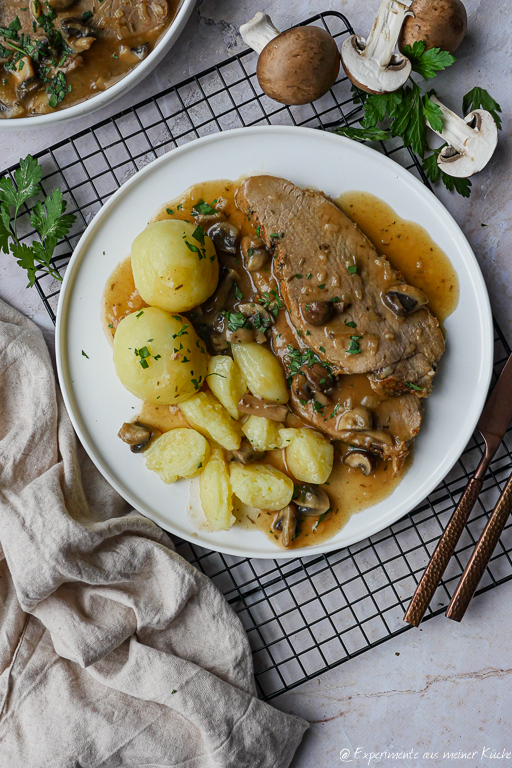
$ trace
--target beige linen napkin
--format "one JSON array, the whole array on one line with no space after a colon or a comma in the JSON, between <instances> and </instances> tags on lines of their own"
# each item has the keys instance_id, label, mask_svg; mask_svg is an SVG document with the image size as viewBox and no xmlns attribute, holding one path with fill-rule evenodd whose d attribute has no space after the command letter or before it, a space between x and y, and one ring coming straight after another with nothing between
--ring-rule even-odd
<instances>
[{"instance_id":1,"label":"beige linen napkin","mask_svg":"<svg viewBox=\"0 0 512 768\"><path fill-rule=\"evenodd\" d=\"M249 644L241 624L213 583L175 553L170 538L149 520L129 509L79 450L81 471L72 427L56 388L50 357L38 327L0 301L0 766L12 768L118 768L122 766L185 766L189 768L284 768L288 766L308 723L278 711L257 699Z\"/></svg>"}]
</instances>

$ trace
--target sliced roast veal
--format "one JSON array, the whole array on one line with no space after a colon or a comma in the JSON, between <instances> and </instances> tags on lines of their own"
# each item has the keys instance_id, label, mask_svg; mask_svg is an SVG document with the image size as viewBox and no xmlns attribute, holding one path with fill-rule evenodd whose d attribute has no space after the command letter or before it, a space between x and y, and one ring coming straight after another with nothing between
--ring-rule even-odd
<instances>
[{"instance_id":1,"label":"sliced roast veal","mask_svg":"<svg viewBox=\"0 0 512 768\"><path fill-rule=\"evenodd\" d=\"M386 295L394 286L405 285L402 275L394 270L387 259L379 256L374 247L355 224L347 218L331 200L321 193L302 189L285 180L270 176L253 176L246 180L237 191L236 200L238 207L251 218L268 247L274 250L273 270L284 302L293 324L309 347L323 360L331 364L335 373L366 373L376 391L395 396L416 387L419 397L430 394L437 363L444 350L444 340L437 320L425 306L400 318L386 303ZM311 314L316 302L332 302L333 312L323 313L330 318L323 324L314 324L323 312Z\"/></svg>"}]
</instances>

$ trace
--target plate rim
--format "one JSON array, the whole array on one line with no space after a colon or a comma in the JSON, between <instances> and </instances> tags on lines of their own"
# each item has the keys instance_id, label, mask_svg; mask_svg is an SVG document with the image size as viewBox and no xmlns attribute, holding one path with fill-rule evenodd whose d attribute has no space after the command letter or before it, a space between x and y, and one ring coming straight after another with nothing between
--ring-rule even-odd
<instances>
[{"instance_id":1,"label":"plate rim","mask_svg":"<svg viewBox=\"0 0 512 768\"><path fill-rule=\"evenodd\" d=\"M157 166L170 162L178 155L193 151L196 146L226 140L233 136L274 132L281 135L291 131L333 142L334 147L340 143L352 148L355 142L347 138L313 128L284 125L265 125L231 129L200 137L167 152L138 171L116 190L98 212L80 237L67 266L58 301L56 324L56 359L58 378L65 405L74 429L89 457L106 480L132 507L171 534L205 549L238 557L257 559L289 560L315 556L346 548L372 537L406 517L423 500L428 496L449 473L462 454L462 450L473 434L486 399L493 371L493 352L494 340L492 312L488 293L481 269L472 248L463 231L450 213L432 191L406 169L384 154L363 144L357 144L359 150L372 156L375 162L381 162L395 173L414 185L430 198L431 203L451 219L451 223L467 247L473 267L472 280L484 300L484 306L479 305L480 317L484 332L487 325L490 337L484 369L480 371L480 378L485 374L480 390L480 395L474 418L466 422L459 432L458 443L464 445L444 467L439 463L428 484L428 491L419 498L414 494L408 510L391 520L386 519L363 535L355 534L342 544L333 542L335 537L313 546L294 550L276 549L275 553L264 553L253 556L240 548L201 540L201 531L194 535L175 530L171 524L165 525L120 486L101 462L101 453L83 431L80 425L80 411L74 400L73 388L69 377L66 373L67 357L66 350L66 317L73 291L73 283L87 250L87 242L95 235L114 208L144 176L152 173Z\"/></svg>"}]
</instances>

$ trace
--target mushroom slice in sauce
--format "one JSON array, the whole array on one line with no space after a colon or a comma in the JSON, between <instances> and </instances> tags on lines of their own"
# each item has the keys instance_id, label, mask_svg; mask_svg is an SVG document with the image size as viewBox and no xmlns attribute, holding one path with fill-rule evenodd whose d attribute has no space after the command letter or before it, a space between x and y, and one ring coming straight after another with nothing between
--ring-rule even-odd
<instances>
[{"instance_id":1,"label":"mushroom slice in sauce","mask_svg":"<svg viewBox=\"0 0 512 768\"><path fill-rule=\"evenodd\" d=\"M372 414L367 408L361 405L359 405L342 414L337 421L337 429L342 430L358 431L371 430L372 426Z\"/></svg>"},{"instance_id":2,"label":"mushroom slice in sauce","mask_svg":"<svg viewBox=\"0 0 512 768\"><path fill-rule=\"evenodd\" d=\"M294 497L294 501L297 506L297 511L304 516L319 516L327 512L330 508L330 501L325 491L318 486L311 484L300 484L298 494Z\"/></svg>"},{"instance_id":3,"label":"mushroom slice in sauce","mask_svg":"<svg viewBox=\"0 0 512 768\"><path fill-rule=\"evenodd\" d=\"M254 272L259 270L270 260L270 253L266 247L263 238L247 235L242 238L240 246L244 261L244 265L249 272Z\"/></svg>"},{"instance_id":4,"label":"mushroom slice in sauce","mask_svg":"<svg viewBox=\"0 0 512 768\"><path fill-rule=\"evenodd\" d=\"M369 476L375 469L376 463L376 459L375 455L366 450L356 449L348 451L344 458L344 463L350 467L360 469L364 476Z\"/></svg>"},{"instance_id":5,"label":"mushroom slice in sauce","mask_svg":"<svg viewBox=\"0 0 512 768\"><path fill-rule=\"evenodd\" d=\"M271 420L283 423L286 419L289 412L287 406L264 400L249 394L245 394L238 403L237 408L243 413L264 417Z\"/></svg>"},{"instance_id":6,"label":"mushroom slice in sauce","mask_svg":"<svg viewBox=\"0 0 512 768\"><path fill-rule=\"evenodd\" d=\"M427 304L428 300L424 293L420 289L404 284L398 284L388 289L382 297L382 300L386 307L392 311L398 317L404 317L418 310Z\"/></svg>"},{"instance_id":7,"label":"mushroom slice in sauce","mask_svg":"<svg viewBox=\"0 0 512 768\"><path fill-rule=\"evenodd\" d=\"M303 319L309 324L315 326L321 326L327 324L333 316L333 303L330 301L314 301L304 303L301 308Z\"/></svg>"},{"instance_id":8,"label":"mushroom slice in sauce","mask_svg":"<svg viewBox=\"0 0 512 768\"><path fill-rule=\"evenodd\" d=\"M207 233L217 248L222 251L232 254L236 254L239 235L239 229L235 226L227 221L219 221L208 228Z\"/></svg>"},{"instance_id":9,"label":"mushroom slice in sauce","mask_svg":"<svg viewBox=\"0 0 512 768\"><path fill-rule=\"evenodd\" d=\"M271 530L274 532L279 532L279 540L282 546L286 548L290 546L296 533L297 527L297 522L296 509L294 504L289 504L281 510L277 512L272 523Z\"/></svg>"},{"instance_id":10,"label":"mushroom slice in sauce","mask_svg":"<svg viewBox=\"0 0 512 768\"><path fill-rule=\"evenodd\" d=\"M245 464L252 463L261 459L265 456L265 451L258 451L253 447L247 438L243 438L239 449L228 452L228 459L233 459L240 463Z\"/></svg>"},{"instance_id":11,"label":"mushroom slice in sauce","mask_svg":"<svg viewBox=\"0 0 512 768\"><path fill-rule=\"evenodd\" d=\"M122 426L118 433L118 437L130 446L131 451L135 453L141 452L145 450L155 432L152 428L139 422L128 423L126 421Z\"/></svg>"}]
</instances>

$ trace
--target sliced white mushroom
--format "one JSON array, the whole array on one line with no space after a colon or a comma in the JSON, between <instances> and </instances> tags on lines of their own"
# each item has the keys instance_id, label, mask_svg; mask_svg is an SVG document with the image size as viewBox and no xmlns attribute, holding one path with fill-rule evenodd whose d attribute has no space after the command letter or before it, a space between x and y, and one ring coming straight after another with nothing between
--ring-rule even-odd
<instances>
[{"instance_id":1,"label":"sliced white mushroom","mask_svg":"<svg viewBox=\"0 0 512 768\"><path fill-rule=\"evenodd\" d=\"M397 0L382 0L375 22L367 39L353 34L343 42L341 49L342 64L349 79L359 88L369 93L392 93L405 84L411 72L411 63L404 55L397 51L396 46L405 17L413 15L408 6Z\"/></svg>"},{"instance_id":2,"label":"sliced white mushroom","mask_svg":"<svg viewBox=\"0 0 512 768\"><path fill-rule=\"evenodd\" d=\"M352 409L343 413L338 419L336 426L337 430L350 431L356 431L371 430L372 426L372 413L366 407L359 405Z\"/></svg>"},{"instance_id":3,"label":"sliced white mushroom","mask_svg":"<svg viewBox=\"0 0 512 768\"><path fill-rule=\"evenodd\" d=\"M467 178L479 172L487 165L495 151L498 140L498 130L495 120L488 111L480 109L473 110L465 118L461 118L441 103L435 96L431 96L430 100L439 107L442 113L443 130L439 132L430 127L438 135L446 141L447 145L439 153L437 160L439 168L448 175L459 178Z\"/></svg>"}]
</instances>

